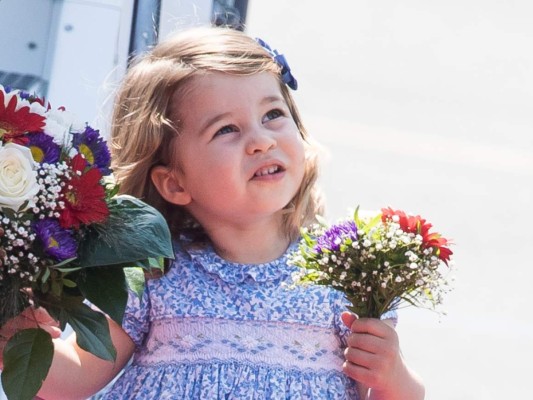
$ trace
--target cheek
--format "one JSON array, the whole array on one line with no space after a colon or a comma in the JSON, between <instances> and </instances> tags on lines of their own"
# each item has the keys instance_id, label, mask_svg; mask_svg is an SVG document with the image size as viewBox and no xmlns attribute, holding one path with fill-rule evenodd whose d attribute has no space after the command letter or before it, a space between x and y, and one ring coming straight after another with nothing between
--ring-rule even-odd
<instances>
[{"instance_id":1,"label":"cheek","mask_svg":"<svg viewBox=\"0 0 533 400\"><path fill-rule=\"evenodd\" d=\"M193 179L200 183L207 179L221 184L230 179L235 172L234 169L236 163L230 152L226 152L221 149L214 151L204 151L187 154L184 160L183 170L188 179Z\"/></svg>"},{"instance_id":2,"label":"cheek","mask_svg":"<svg viewBox=\"0 0 533 400\"><path fill-rule=\"evenodd\" d=\"M205 154L205 150L200 147L197 142L190 140L188 136L183 135L176 143L175 160L176 166L182 171L184 175L191 176L198 175L203 170L208 168L207 163L211 158Z\"/></svg>"},{"instance_id":3,"label":"cheek","mask_svg":"<svg viewBox=\"0 0 533 400\"><path fill-rule=\"evenodd\" d=\"M293 158L298 161L297 162L301 164L303 168L305 162L306 154L306 150L304 142L302 138L298 135L293 141L292 148Z\"/></svg>"},{"instance_id":4,"label":"cheek","mask_svg":"<svg viewBox=\"0 0 533 400\"><path fill-rule=\"evenodd\" d=\"M292 157L294 161L294 164L296 168L296 178L300 185L304 177L307 163L306 158L306 151L303 143L301 139L295 141L292 152Z\"/></svg>"}]
</instances>

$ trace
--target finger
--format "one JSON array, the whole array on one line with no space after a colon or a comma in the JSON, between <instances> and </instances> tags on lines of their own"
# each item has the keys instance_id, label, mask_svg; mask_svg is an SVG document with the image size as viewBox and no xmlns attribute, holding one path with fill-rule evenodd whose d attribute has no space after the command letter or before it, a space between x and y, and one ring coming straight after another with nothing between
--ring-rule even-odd
<instances>
[{"instance_id":1,"label":"finger","mask_svg":"<svg viewBox=\"0 0 533 400\"><path fill-rule=\"evenodd\" d=\"M378 357L374 354L357 348L351 348L349 347L345 349L344 354L346 361L368 369L372 369L375 368L379 361Z\"/></svg>"},{"instance_id":2,"label":"finger","mask_svg":"<svg viewBox=\"0 0 533 400\"><path fill-rule=\"evenodd\" d=\"M28 306L22 313L8 321L1 327L0 332L4 337L10 337L18 331L31 328L41 328L49 332L54 337L58 337L58 331L60 336L59 323L48 314L44 308L40 307L36 309Z\"/></svg>"},{"instance_id":3,"label":"finger","mask_svg":"<svg viewBox=\"0 0 533 400\"><path fill-rule=\"evenodd\" d=\"M350 312L346 311L341 314L341 319L344 324L349 328L351 329L353 323L359 318L357 314Z\"/></svg>"},{"instance_id":4,"label":"finger","mask_svg":"<svg viewBox=\"0 0 533 400\"><path fill-rule=\"evenodd\" d=\"M58 338L61 336L62 332L60 328L58 327L52 326L48 326L44 325L39 327L44 330L48 333L49 333L53 340L54 339Z\"/></svg>"},{"instance_id":5,"label":"finger","mask_svg":"<svg viewBox=\"0 0 533 400\"><path fill-rule=\"evenodd\" d=\"M34 310L33 316L34 320L29 322L32 324L33 322L33 327L37 327L44 330L50 334L52 338L57 338L61 335L61 331L60 327L59 322L52 318L44 308L40 307L40 308Z\"/></svg>"},{"instance_id":6,"label":"finger","mask_svg":"<svg viewBox=\"0 0 533 400\"><path fill-rule=\"evenodd\" d=\"M59 323L42 307L38 307L40 308L35 309L33 314L35 318L36 321L41 324L44 324L52 326L59 326Z\"/></svg>"},{"instance_id":7,"label":"finger","mask_svg":"<svg viewBox=\"0 0 533 400\"><path fill-rule=\"evenodd\" d=\"M345 374L355 380L359 383L369 387L373 385L374 381L372 372L368 369L362 366L346 361L343 365L342 369Z\"/></svg>"},{"instance_id":8,"label":"finger","mask_svg":"<svg viewBox=\"0 0 533 400\"><path fill-rule=\"evenodd\" d=\"M364 334L357 333L353 333L347 337L346 342L347 346L351 348L355 348L366 352L373 353L377 353L384 344L384 340L381 338L370 334L362 333Z\"/></svg>"},{"instance_id":9,"label":"finger","mask_svg":"<svg viewBox=\"0 0 533 400\"><path fill-rule=\"evenodd\" d=\"M34 308L30 307L23 311L21 315L26 321L25 326L28 327L39 327L44 328L44 326L59 327L59 322L54 319L43 307Z\"/></svg>"},{"instance_id":10,"label":"finger","mask_svg":"<svg viewBox=\"0 0 533 400\"><path fill-rule=\"evenodd\" d=\"M29 321L26 323L21 323L14 326L3 327L0 336L0 341L6 342L10 340L12 336L23 330L28 329L32 329L39 328L45 331L50 334L53 339L60 337L62 333L61 329L57 326L42 325L38 325L33 321Z\"/></svg>"},{"instance_id":11,"label":"finger","mask_svg":"<svg viewBox=\"0 0 533 400\"><path fill-rule=\"evenodd\" d=\"M0 346L6 345L5 344L9 339L9 337L5 336L3 335L5 334L0 333Z\"/></svg>"},{"instance_id":12,"label":"finger","mask_svg":"<svg viewBox=\"0 0 533 400\"><path fill-rule=\"evenodd\" d=\"M354 333L364 333L369 334L383 338L387 337L391 332L392 328L386 323L378 319L372 318L361 318L353 322L351 328Z\"/></svg>"}]
</instances>

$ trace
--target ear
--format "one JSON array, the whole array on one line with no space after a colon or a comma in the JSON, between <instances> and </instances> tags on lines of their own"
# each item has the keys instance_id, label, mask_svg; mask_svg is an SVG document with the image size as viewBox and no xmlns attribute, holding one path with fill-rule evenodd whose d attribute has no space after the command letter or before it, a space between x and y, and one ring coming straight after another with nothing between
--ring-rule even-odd
<instances>
[{"instance_id":1,"label":"ear","mask_svg":"<svg viewBox=\"0 0 533 400\"><path fill-rule=\"evenodd\" d=\"M173 204L184 206L191 202L191 196L184 188L181 183L181 178L175 169L162 166L156 166L152 168L150 175L153 183L158 191L164 199Z\"/></svg>"}]
</instances>

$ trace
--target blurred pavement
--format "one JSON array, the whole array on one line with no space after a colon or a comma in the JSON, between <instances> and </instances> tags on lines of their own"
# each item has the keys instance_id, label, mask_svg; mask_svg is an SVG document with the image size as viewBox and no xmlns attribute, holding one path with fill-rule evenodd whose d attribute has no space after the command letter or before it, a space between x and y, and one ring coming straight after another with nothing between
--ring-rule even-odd
<instances>
[{"instance_id":1,"label":"blurred pavement","mask_svg":"<svg viewBox=\"0 0 533 400\"><path fill-rule=\"evenodd\" d=\"M426 382L428 400L485 400L530 398L530 363L533 358L533 314L529 306L533 275L530 234L533 223L533 96L533 53L529 50L533 37L533 3L527 1L459 0L436 2L414 0L398 1L333 0L329 2L296 0L249 1L248 33L262 38L286 55L300 86L295 95L307 129L328 150L322 177L331 221L344 216L357 205L370 210L390 206L423 215L441 234L454 240L456 276L455 289L444 301L448 315L440 317L427 310L407 309L401 312L398 328L405 358Z\"/></svg>"}]
</instances>

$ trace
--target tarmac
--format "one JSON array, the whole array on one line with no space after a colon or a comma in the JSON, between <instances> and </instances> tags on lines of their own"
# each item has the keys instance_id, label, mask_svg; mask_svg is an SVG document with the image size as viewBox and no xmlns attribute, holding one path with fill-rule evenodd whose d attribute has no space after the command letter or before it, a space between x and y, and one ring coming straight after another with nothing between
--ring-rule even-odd
<instances>
[{"instance_id":1,"label":"tarmac","mask_svg":"<svg viewBox=\"0 0 533 400\"><path fill-rule=\"evenodd\" d=\"M533 54L527 50L533 36L532 3L525 1L510 2L465 0L434 2L384 0L379 2L340 0L329 2L294 0L290 2L275 0L249 3L248 30L285 54L300 85L295 94L307 130L326 148L322 179L330 222L348 215L356 206L372 211L388 205L422 215L444 236L453 240L455 282L443 305L448 315L440 316L428 310L408 308L400 311L398 330L405 360L425 381L428 400L490 400L531 398L531 361L533 357L533 324L530 300L533 278L531 232L533 224L533 119Z\"/></svg>"}]
</instances>

